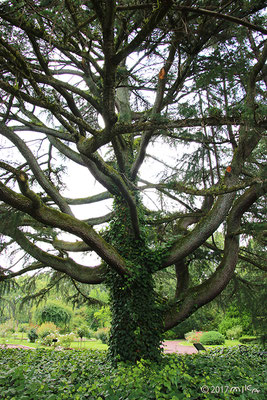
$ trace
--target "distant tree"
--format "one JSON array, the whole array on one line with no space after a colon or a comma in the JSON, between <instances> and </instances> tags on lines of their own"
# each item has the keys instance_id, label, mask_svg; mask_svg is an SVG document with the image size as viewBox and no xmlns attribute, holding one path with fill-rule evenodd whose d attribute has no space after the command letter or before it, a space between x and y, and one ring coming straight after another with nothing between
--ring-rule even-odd
<instances>
[{"instance_id":1,"label":"distant tree","mask_svg":"<svg viewBox=\"0 0 267 400\"><path fill-rule=\"evenodd\" d=\"M196 1L161 0L157 1L73 0L57 1L5 0L0 3L0 89L1 93L0 116L1 153L0 214L1 250L6 254L18 247L26 254L23 262L15 266L11 258L0 271L0 281L4 283L24 273L50 268L68 279L82 296L81 284L106 284L109 289L112 323L109 346L111 357L134 361L141 358L157 359L160 354L161 333L178 325L198 309L218 296L233 278L239 257L239 235L244 241L255 235L266 236L264 195L266 191L264 132L266 128L266 62L267 50L264 10L265 2L261 0L200 0ZM90 219L77 217L75 206L101 204L108 199L112 211L97 218L93 209ZM168 299L156 291L154 282L166 268L171 269L174 289ZM73 164L77 165L76 179L84 189L88 186L88 198L66 196L66 187L71 193L72 185L66 170ZM96 254L101 260L99 265L93 267L71 256L72 252L79 254ZM266 269L262 257L255 258L247 254L248 261L257 268ZM89 173L104 188L97 194L93 194ZM223 235L223 245L216 243L214 236L219 229ZM76 239L62 240L61 232L73 234Z\"/></svg>"}]
</instances>

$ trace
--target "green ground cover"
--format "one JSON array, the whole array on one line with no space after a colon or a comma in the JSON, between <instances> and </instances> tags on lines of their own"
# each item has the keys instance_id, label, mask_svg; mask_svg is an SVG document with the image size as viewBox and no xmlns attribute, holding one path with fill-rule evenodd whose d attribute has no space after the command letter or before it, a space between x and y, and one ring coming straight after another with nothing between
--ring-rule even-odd
<instances>
[{"instance_id":1,"label":"green ground cover","mask_svg":"<svg viewBox=\"0 0 267 400\"><path fill-rule=\"evenodd\" d=\"M121 363L116 368L106 361L106 351L88 350L72 350L58 351L50 349L23 350L19 349L1 349L0 354L0 386L1 400L32 400L36 399L57 400L69 399L80 400L180 400L216 399L265 400L267 394L264 392L265 352L256 346L242 347L237 347L216 349L204 354L184 355L164 355L160 364L148 362L142 360L136 365Z\"/></svg>"}]
</instances>

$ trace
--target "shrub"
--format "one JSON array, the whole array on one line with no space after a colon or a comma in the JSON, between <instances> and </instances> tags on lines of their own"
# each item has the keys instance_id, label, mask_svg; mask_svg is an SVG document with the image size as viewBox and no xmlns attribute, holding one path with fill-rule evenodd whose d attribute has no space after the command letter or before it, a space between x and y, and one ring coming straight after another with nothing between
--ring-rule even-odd
<instances>
[{"instance_id":1,"label":"shrub","mask_svg":"<svg viewBox=\"0 0 267 400\"><path fill-rule=\"evenodd\" d=\"M240 346L229 348L212 349L205 354L182 355L170 354L163 356L162 363L154 363L142 360L135 365L119 362L117 368L113 368L106 359L106 352L91 350L54 351L53 349L42 349L23 351L16 349L2 349L0 353L0 374L1 396L4 400L21 399L56 400L70 399L81 400L88 399L137 400L182 400L186 399L211 400L266 400L266 394L264 387L264 376L266 368L264 355L258 346L249 346L241 355ZM211 393L201 392L208 387Z\"/></svg>"},{"instance_id":2,"label":"shrub","mask_svg":"<svg viewBox=\"0 0 267 400\"><path fill-rule=\"evenodd\" d=\"M163 336L164 339L167 340L173 340L177 339L177 335L175 331L174 330L170 330L166 332L165 332Z\"/></svg>"},{"instance_id":3,"label":"shrub","mask_svg":"<svg viewBox=\"0 0 267 400\"><path fill-rule=\"evenodd\" d=\"M31 328L29 332L28 333L28 337L30 342L33 343L38 339L38 335L35 328Z\"/></svg>"},{"instance_id":4,"label":"shrub","mask_svg":"<svg viewBox=\"0 0 267 400\"><path fill-rule=\"evenodd\" d=\"M23 323L19 324L18 328L18 332L24 333L28 332L30 328L28 323Z\"/></svg>"},{"instance_id":5,"label":"shrub","mask_svg":"<svg viewBox=\"0 0 267 400\"><path fill-rule=\"evenodd\" d=\"M204 345L220 345L225 343L225 339L223 335L220 333L216 331L210 331L208 332L204 332L201 338L201 343Z\"/></svg>"},{"instance_id":6,"label":"shrub","mask_svg":"<svg viewBox=\"0 0 267 400\"><path fill-rule=\"evenodd\" d=\"M99 328L95 334L95 337L100 340L102 341L102 343L106 344L108 342L109 336L109 328L100 328L100 330Z\"/></svg>"},{"instance_id":7,"label":"shrub","mask_svg":"<svg viewBox=\"0 0 267 400\"><path fill-rule=\"evenodd\" d=\"M15 322L12 320L7 320L5 323L1 324L0 325L0 335L3 337L11 336L11 334L15 332Z\"/></svg>"},{"instance_id":8,"label":"shrub","mask_svg":"<svg viewBox=\"0 0 267 400\"><path fill-rule=\"evenodd\" d=\"M58 332L54 332L42 337L39 341L39 343L44 346L55 347L59 347L69 348L71 343L72 342L76 339L77 339L76 335L73 333L69 333L64 335L60 335Z\"/></svg>"},{"instance_id":9,"label":"shrub","mask_svg":"<svg viewBox=\"0 0 267 400\"><path fill-rule=\"evenodd\" d=\"M226 333L226 337L229 339L239 339L241 335L243 330L242 326L238 325L232 328L227 330Z\"/></svg>"},{"instance_id":10,"label":"shrub","mask_svg":"<svg viewBox=\"0 0 267 400\"><path fill-rule=\"evenodd\" d=\"M191 343L200 343L203 333L202 331L192 331L185 334L185 339Z\"/></svg>"},{"instance_id":11,"label":"shrub","mask_svg":"<svg viewBox=\"0 0 267 400\"><path fill-rule=\"evenodd\" d=\"M86 325L84 325L80 326L77 330L77 333L80 339L84 338L85 337L91 338L90 337L91 335L89 329Z\"/></svg>"},{"instance_id":12,"label":"shrub","mask_svg":"<svg viewBox=\"0 0 267 400\"><path fill-rule=\"evenodd\" d=\"M58 334L54 332L44 336L38 340L39 343L44 346L48 346L51 347L51 346L55 347L59 345L58 340Z\"/></svg>"},{"instance_id":13,"label":"shrub","mask_svg":"<svg viewBox=\"0 0 267 400\"><path fill-rule=\"evenodd\" d=\"M241 336L239 339L240 343L257 343L259 340L260 339L255 336Z\"/></svg>"},{"instance_id":14,"label":"shrub","mask_svg":"<svg viewBox=\"0 0 267 400\"><path fill-rule=\"evenodd\" d=\"M77 338L75 334L73 333L69 333L64 335L59 335L58 340L58 344L63 347L69 348L72 342L76 340Z\"/></svg>"},{"instance_id":15,"label":"shrub","mask_svg":"<svg viewBox=\"0 0 267 400\"><path fill-rule=\"evenodd\" d=\"M57 333L58 329L56 325L52 322L48 322L44 323L37 329L37 333L39 338L43 338L47 336L52 333Z\"/></svg>"}]
</instances>

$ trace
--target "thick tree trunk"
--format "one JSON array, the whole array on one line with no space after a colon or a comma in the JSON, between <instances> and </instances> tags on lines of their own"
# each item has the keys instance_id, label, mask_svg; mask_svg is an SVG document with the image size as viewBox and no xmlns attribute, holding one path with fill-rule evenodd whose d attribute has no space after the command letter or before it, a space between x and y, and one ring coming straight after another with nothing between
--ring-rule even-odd
<instances>
[{"instance_id":1,"label":"thick tree trunk","mask_svg":"<svg viewBox=\"0 0 267 400\"><path fill-rule=\"evenodd\" d=\"M152 275L148 273L144 270L140 271L139 276L126 280L114 273L111 273L109 278L110 298L112 314L112 321L111 332L109 342L109 349L110 355L113 360L136 362L142 358L144 359L159 360L161 352L161 337L163 324L161 311L157 304L153 287Z\"/></svg>"}]
</instances>

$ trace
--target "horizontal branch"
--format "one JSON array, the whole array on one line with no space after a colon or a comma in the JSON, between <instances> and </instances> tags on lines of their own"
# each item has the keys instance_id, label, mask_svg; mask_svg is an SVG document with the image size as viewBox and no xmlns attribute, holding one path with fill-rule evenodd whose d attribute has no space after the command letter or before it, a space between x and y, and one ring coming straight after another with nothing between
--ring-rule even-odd
<instances>
[{"instance_id":1,"label":"horizontal branch","mask_svg":"<svg viewBox=\"0 0 267 400\"><path fill-rule=\"evenodd\" d=\"M70 198L65 198L66 202L70 205L80 205L89 204L101 201L112 198L112 195L108 192L103 192L98 194L84 198L78 198L74 199Z\"/></svg>"},{"instance_id":2,"label":"horizontal branch","mask_svg":"<svg viewBox=\"0 0 267 400\"><path fill-rule=\"evenodd\" d=\"M87 267L77 263L70 258L64 258L52 255L42 250L37 246L29 241L23 233L18 229L14 227L8 227L7 224L3 224L0 227L0 232L13 238L26 253L30 255L41 263L56 270L64 273L80 282L85 283L101 283L104 279L105 273L107 268L102 265L95 267Z\"/></svg>"},{"instance_id":3,"label":"horizontal branch","mask_svg":"<svg viewBox=\"0 0 267 400\"><path fill-rule=\"evenodd\" d=\"M45 268L47 265L40 262L35 262L23 268L18 271L14 272L7 271L3 268L4 269L0 269L0 282L6 280L16 277L20 276L28 272L29 272Z\"/></svg>"},{"instance_id":4,"label":"horizontal branch","mask_svg":"<svg viewBox=\"0 0 267 400\"><path fill-rule=\"evenodd\" d=\"M0 200L10 205L16 209L20 210L32 216L36 220L51 227L62 229L63 231L71 233L79 237L93 249L109 266L117 271L120 275L129 274L129 272L123 259L112 246L105 241L101 236L97 234L91 226L84 222L79 220L72 216L61 212L55 209L46 206L42 203L40 203L38 209L33 203L31 199L19 194L8 188L2 183L0 181Z\"/></svg>"}]
</instances>

